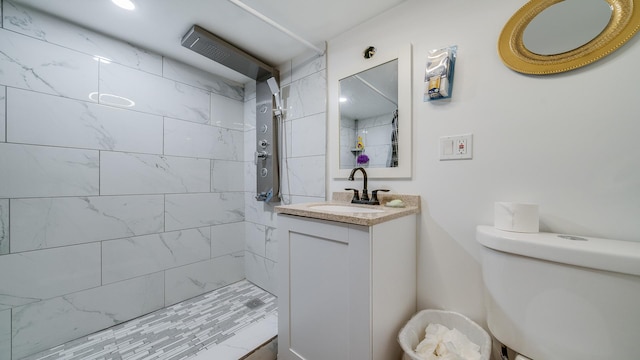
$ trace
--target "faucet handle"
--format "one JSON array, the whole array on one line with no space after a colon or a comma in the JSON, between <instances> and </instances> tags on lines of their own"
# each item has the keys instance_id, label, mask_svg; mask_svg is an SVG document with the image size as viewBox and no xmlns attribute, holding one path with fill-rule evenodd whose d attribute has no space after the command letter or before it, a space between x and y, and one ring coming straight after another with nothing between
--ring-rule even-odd
<instances>
[{"instance_id":1,"label":"faucet handle","mask_svg":"<svg viewBox=\"0 0 640 360\"><path fill-rule=\"evenodd\" d=\"M351 201L351 202L355 202L360 200L359 195L359 191L358 189L350 188L345 188L345 190L352 190L354 192L353 197Z\"/></svg>"},{"instance_id":2,"label":"faucet handle","mask_svg":"<svg viewBox=\"0 0 640 360\"><path fill-rule=\"evenodd\" d=\"M379 200L377 196L378 195L377 193L381 191L382 192L389 192L389 190L387 189L377 189L372 191L372 197L371 202L377 205L379 204Z\"/></svg>"}]
</instances>

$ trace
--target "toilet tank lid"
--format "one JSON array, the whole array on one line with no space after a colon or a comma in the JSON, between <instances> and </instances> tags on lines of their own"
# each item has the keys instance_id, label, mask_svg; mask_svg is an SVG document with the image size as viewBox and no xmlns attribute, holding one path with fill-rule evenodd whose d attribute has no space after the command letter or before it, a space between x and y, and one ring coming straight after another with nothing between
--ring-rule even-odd
<instances>
[{"instance_id":1,"label":"toilet tank lid","mask_svg":"<svg viewBox=\"0 0 640 360\"><path fill-rule=\"evenodd\" d=\"M476 228L476 239L484 246L499 251L566 264L633 275L640 276L640 242L630 241L625 241L539 232L540 233L519 233L500 230L491 226L481 225Z\"/></svg>"}]
</instances>

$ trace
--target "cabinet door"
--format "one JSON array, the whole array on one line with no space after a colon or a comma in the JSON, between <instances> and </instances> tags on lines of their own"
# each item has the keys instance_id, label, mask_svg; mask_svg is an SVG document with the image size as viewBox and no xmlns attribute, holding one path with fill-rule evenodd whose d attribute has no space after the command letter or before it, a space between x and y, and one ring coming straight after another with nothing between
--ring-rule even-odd
<instances>
[{"instance_id":1,"label":"cabinet door","mask_svg":"<svg viewBox=\"0 0 640 360\"><path fill-rule=\"evenodd\" d=\"M353 279L353 243L349 241L349 225L310 219L300 219L288 216L279 216L280 277L279 308L279 359L303 359L310 360L349 359L353 354L352 334L355 318L351 301L353 289L349 284ZM363 324L364 337L368 340L368 324ZM365 308L365 312L368 316L369 310L368 301L359 305ZM364 299L368 299L368 290L364 295ZM357 359L367 359L368 354ZM369 272L366 267L360 271Z\"/></svg>"}]
</instances>

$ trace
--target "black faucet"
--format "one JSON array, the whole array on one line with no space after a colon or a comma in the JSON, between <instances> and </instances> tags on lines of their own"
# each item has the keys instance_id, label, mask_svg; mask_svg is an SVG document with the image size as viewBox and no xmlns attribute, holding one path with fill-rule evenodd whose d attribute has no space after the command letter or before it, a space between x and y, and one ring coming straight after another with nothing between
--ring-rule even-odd
<instances>
[{"instance_id":1,"label":"black faucet","mask_svg":"<svg viewBox=\"0 0 640 360\"><path fill-rule=\"evenodd\" d=\"M363 167L358 167L353 169L347 180L351 181L355 180L354 176L358 170L362 171L362 176L364 177L364 181L362 192L362 196L358 197L358 190L354 189L349 189L354 191L353 198L351 201L352 203L365 204L369 203L369 192L367 189L367 173Z\"/></svg>"},{"instance_id":2,"label":"black faucet","mask_svg":"<svg viewBox=\"0 0 640 360\"><path fill-rule=\"evenodd\" d=\"M372 190L372 198L370 199L368 194L367 183L367 173L363 167L357 167L352 170L348 178L349 181L355 181L354 175L359 169L363 175L363 185L362 196L359 196L359 190L352 188L347 188L344 190L352 190L354 193L351 203L361 204L376 205L380 205L379 200L377 196L378 191L387 192L390 190L382 189Z\"/></svg>"},{"instance_id":3,"label":"black faucet","mask_svg":"<svg viewBox=\"0 0 640 360\"><path fill-rule=\"evenodd\" d=\"M362 167L357 167L352 170L348 178L349 181L353 181L355 180L354 176L357 171L359 170L362 172L364 180L363 179L363 184L362 197L361 195L358 200L356 197L354 194L354 199L352 200L352 204L355 200L355 202L360 203L368 203L369 201L369 197L367 187L367 174L364 168Z\"/></svg>"}]
</instances>

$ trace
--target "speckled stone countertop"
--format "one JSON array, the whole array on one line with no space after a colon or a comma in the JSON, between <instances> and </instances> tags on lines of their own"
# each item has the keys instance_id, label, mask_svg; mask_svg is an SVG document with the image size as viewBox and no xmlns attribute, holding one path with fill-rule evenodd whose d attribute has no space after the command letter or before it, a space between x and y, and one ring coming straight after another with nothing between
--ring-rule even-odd
<instances>
[{"instance_id":1,"label":"speckled stone countertop","mask_svg":"<svg viewBox=\"0 0 640 360\"><path fill-rule=\"evenodd\" d=\"M276 206L275 209L277 213L345 223L368 226L377 224L408 215L420 213L420 197L417 195L411 195L380 193L378 195L381 205L372 205L350 204L353 192L334 192L331 201ZM346 212L336 212L323 210L321 205L340 205L383 210L383 212L372 213ZM388 202L397 199L401 199L405 204L405 208L395 208L383 206Z\"/></svg>"}]
</instances>

